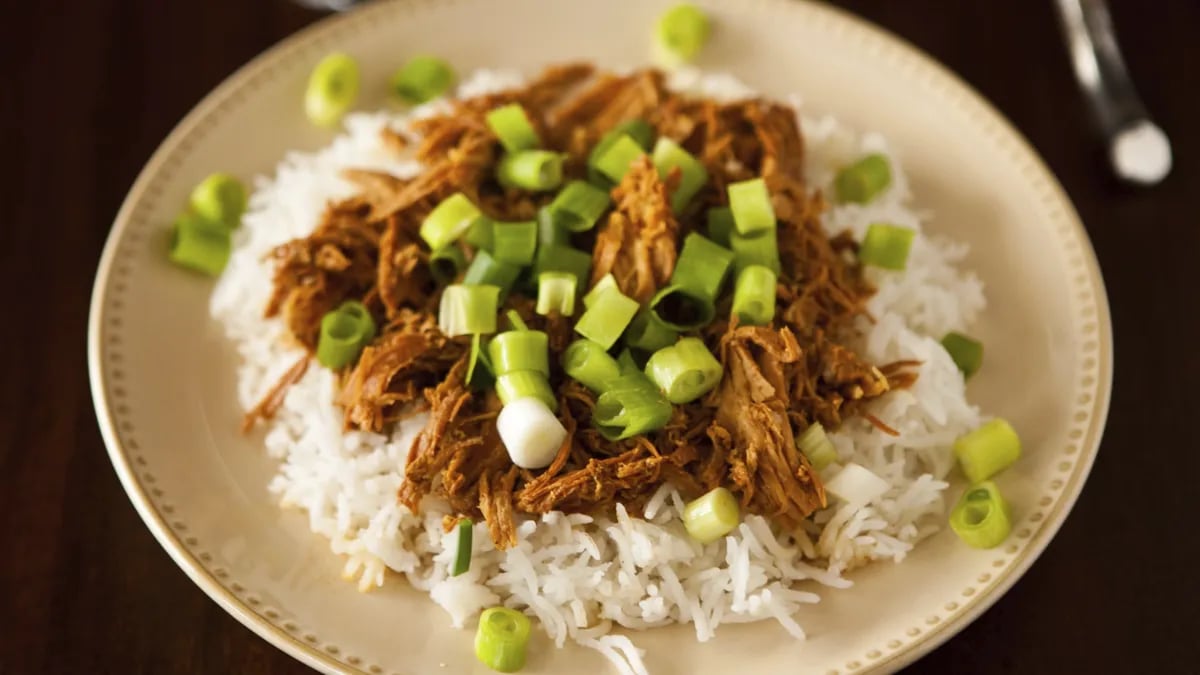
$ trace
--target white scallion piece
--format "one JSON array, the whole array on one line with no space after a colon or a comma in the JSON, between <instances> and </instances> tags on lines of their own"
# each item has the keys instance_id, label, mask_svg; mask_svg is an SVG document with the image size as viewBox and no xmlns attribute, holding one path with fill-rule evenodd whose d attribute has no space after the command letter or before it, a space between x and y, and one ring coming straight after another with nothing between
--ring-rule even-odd
<instances>
[{"instance_id":1,"label":"white scallion piece","mask_svg":"<svg viewBox=\"0 0 1200 675\"><path fill-rule=\"evenodd\" d=\"M567 435L566 429L542 401L532 397L515 399L504 406L497 418L498 432L513 463L522 468L529 469L545 468L551 464Z\"/></svg>"},{"instance_id":2,"label":"white scallion piece","mask_svg":"<svg viewBox=\"0 0 1200 675\"><path fill-rule=\"evenodd\" d=\"M886 493L890 486L886 481L867 469L856 463L848 463L844 468L825 484L825 491L848 503L859 506L868 504Z\"/></svg>"}]
</instances>

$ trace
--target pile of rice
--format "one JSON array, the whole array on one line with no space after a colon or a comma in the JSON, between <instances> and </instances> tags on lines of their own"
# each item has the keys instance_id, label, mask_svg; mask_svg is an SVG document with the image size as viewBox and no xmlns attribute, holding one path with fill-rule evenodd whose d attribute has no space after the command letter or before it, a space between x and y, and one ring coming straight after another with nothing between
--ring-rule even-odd
<instances>
[{"instance_id":1,"label":"pile of rice","mask_svg":"<svg viewBox=\"0 0 1200 675\"><path fill-rule=\"evenodd\" d=\"M910 358L923 363L916 386L884 396L870 411L900 432L899 438L884 435L859 418L830 434L841 460L821 473L827 481L847 462L856 462L886 480L891 489L870 504L833 503L808 521L803 532L780 533L765 519L751 514L724 540L701 546L686 534L680 518L685 503L674 489L662 487L639 514L618 505L611 517L553 513L518 524L519 545L509 551L495 551L483 523L476 524L472 565L467 573L450 579L447 572L455 551L454 535L442 532L446 505L428 497L417 516L397 502L409 445L424 419L410 419L387 435L344 430L332 373L313 367L290 391L266 435L266 448L281 464L269 487L284 508L305 510L312 531L328 538L332 552L346 557L344 575L365 591L401 574L445 609L456 628L470 624L482 608L502 604L531 613L557 646L569 640L604 653L621 673L646 674L640 651L628 637L610 632L618 625L636 629L690 622L699 641L710 640L721 623L774 619L800 641L806 636L797 618L820 597L809 589L850 587L845 572L875 560L902 561L916 543L943 527L951 441L980 423L980 411L966 400L963 378L937 339L949 330L965 330L984 306L981 282L958 267L967 247L938 237L918 235L904 273L869 271L880 292L868 304L874 323L861 318L858 351L875 364ZM343 167L373 168L407 178L421 169L414 161L399 159L378 140L384 124L402 131L407 115L375 113L348 116L344 133L323 151L287 155L272 178L259 177L230 262L212 297L211 310L240 350L238 397L248 410L300 354L286 343L283 323L261 317L271 286L271 268L264 256L272 247L312 231L328 201L353 195L354 187L338 177ZM830 118L801 116L811 185L826 189L837 168L868 152L890 152L879 135L855 135ZM913 210L904 172L895 161L890 191L866 206L836 206L824 220L831 235L848 228L859 238L871 222L890 222L920 231L926 214ZM681 72L672 77L672 87L724 100L750 93L730 77ZM519 75L481 71L460 87L459 95L470 96L520 84ZM418 117L439 110L444 101L413 110Z\"/></svg>"}]
</instances>

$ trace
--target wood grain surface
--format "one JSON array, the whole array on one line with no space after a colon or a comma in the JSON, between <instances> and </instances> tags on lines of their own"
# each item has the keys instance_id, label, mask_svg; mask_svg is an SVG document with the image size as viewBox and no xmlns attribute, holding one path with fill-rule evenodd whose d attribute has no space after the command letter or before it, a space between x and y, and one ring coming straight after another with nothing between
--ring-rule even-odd
<instances>
[{"instance_id":1,"label":"wood grain surface","mask_svg":"<svg viewBox=\"0 0 1200 675\"><path fill-rule=\"evenodd\" d=\"M0 105L0 287L9 304L0 349L7 362L0 380L0 508L4 547L0 563L0 673L303 673L305 668L237 623L190 582L150 536L119 486L99 436L86 375L85 332L90 289L100 251L118 206L141 167L175 123L219 81L269 45L321 17L286 0L11 0L0 15L0 63L6 75ZM1072 78L1049 0L848 0L839 3L893 31L944 62L995 104L1029 138L1064 184L1086 223L1105 274L1116 325L1116 388L1103 448L1088 485L1059 535L1025 577L978 621L911 669L931 673L1196 672L1200 613L1194 497L1200 470L1200 444L1191 423L1200 412L1200 320L1195 299L1200 258L1200 75L1200 4L1189 0L1113 0L1116 25L1141 94L1175 143L1176 170L1162 186L1142 190L1124 187L1111 179Z\"/></svg>"}]
</instances>

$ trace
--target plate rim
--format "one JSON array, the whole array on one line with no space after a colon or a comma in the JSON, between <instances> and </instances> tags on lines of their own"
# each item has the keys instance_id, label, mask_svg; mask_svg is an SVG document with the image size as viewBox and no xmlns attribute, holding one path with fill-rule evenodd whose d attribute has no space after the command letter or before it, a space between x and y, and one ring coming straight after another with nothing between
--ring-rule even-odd
<instances>
[{"instance_id":1,"label":"plate rim","mask_svg":"<svg viewBox=\"0 0 1200 675\"><path fill-rule=\"evenodd\" d=\"M890 672L909 665L959 633L1002 597L1045 551L1079 498L1098 453L1110 406L1113 377L1113 331L1107 293L1092 243L1068 194L1029 141L983 95L946 66L904 38L842 8L806 0L757 0L757 5L802 13L877 49L890 51L888 58L906 61L903 65L957 98L1011 146L1010 151L1020 160L1031 183L1046 190L1043 199L1055 207L1068 241L1079 244L1076 266L1087 279L1077 286L1089 288L1096 334L1090 356L1095 374L1086 428L1075 442L1079 453L1050 507L1041 509L1036 527L1016 559L995 575L989 588L963 601L950 619L936 621L896 648L875 645L863 648L861 660L847 664L847 671ZM130 226L133 212L149 186L176 154L190 150L193 134L210 122L213 115L240 103L256 82L269 77L276 66L287 62L294 52L314 47L388 12L413 12L434 4L427 0L379 0L347 13L327 16L275 43L232 73L195 105L160 143L131 186L116 215L100 258L90 300L87 341L88 371L93 403L105 448L125 492L148 529L178 567L212 600L254 633L311 668L330 673L366 673L361 669L303 640L259 612L216 576L172 527L139 478L132 452L122 441L111 403L104 350L108 293L119 249Z\"/></svg>"}]
</instances>

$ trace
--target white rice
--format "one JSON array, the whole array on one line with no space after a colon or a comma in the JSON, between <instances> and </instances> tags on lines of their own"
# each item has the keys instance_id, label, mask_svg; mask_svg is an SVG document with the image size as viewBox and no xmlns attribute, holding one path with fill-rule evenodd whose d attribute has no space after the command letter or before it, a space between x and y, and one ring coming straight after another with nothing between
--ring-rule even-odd
<instances>
[{"instance_id":1,"label":"white rice","mask_svg":"<svg viewBox=\"0 0 1200 675\"><path fill-rule=\"evenodd\" d=\"M863 506L834 503L814 516L800 533L783 533L753 514L724 540L701 546L687 535L680 520L684 500L672 489L663 486L637 515L618 506L612 518L554 513L519 523L517 547L496 552L483 524L477 524L471 570L456 578L447 577L455 542L441 529L446 506L429 497L417 516L396 502L407 451L422 419L407 420L389 435L342 431L342 413L334 404L336 382L327 370L313 367L290 391L266 434L266 450L281 463L269 488L283 507L305 510L312 531L328 538L332 552L345 556L344 576L365 592L398 573L444 608L456 628L469 625L482 608L499 604L524 609L559 647L569 640L604 653L622 674L646 674L640 651L628 637L611 631L618 626L639 630L678 622L692 624L700 641L711 640L720 624L773 619L800 641L806 636L796 618L804 606L820 601L813 589L850 587L844 572L875 560L902 561L916 543L942 527L952 439L980 423L980 411L966 400L962 376L936 339L950 329L965 330L985 305L980 280L956 267L966 253L966 246L934 236L918 235L905 273L869 272L880 290L868 305L875 322L861 320L862 337L855 346L873 363L912 358L923 362L916 386L889 394L875 403L872 412L902 433L893 439L856 418L831 435L841 461L822 472L827 480L852 461L883 478L890 487L882 496ZM388 112L348 116L344 134L318 153L289 153L272 177L258 177L243 227L236 232L234 254L212 297L211 309L239 350L238 400L249 409L299 354L284 344L282 322L261 318L270 289L271 269L263 257L274 246L313 230L327 201L352 195L354 188L337 175L345 167L373 168L408 177L421 169L414 161L399 159L379 143L379 129L389 124L400 130L405 118ZM809 175L815 187L827 187L836 168L868 151L890 152L879 135L857 135L830 117L802 117ZM831 234L848 228L859 238L871 222L887 221L920 231L929 214L914 210L901 164L893 161L893 187L870 205L835 207L824 220ZM729 76L703 76L690 70L672 77L672 86L726 99L747 94L745 87ZM481 71L461 86L460 94L473 95L518 84L518 75ZM431 104L413 114L426 115L443 104Z\"/></svg>"}]
</instances>

